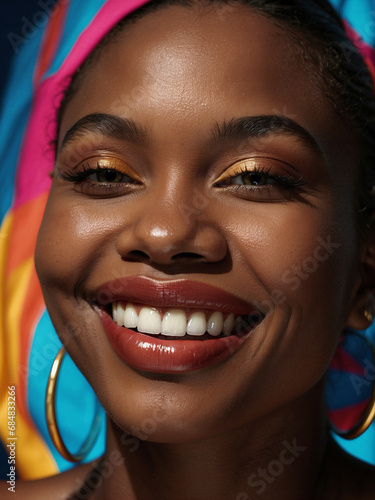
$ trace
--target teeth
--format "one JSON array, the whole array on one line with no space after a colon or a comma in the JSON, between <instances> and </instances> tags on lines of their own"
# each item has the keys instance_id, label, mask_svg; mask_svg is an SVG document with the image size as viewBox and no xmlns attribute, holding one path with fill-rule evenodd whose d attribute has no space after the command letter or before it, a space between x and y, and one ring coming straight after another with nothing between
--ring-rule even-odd
<instances>
[{"instance_id":1,"label":"teeth","mask_svg":"<svg viewBox=\"0 0 375 500\"><path fill-rule=\"evenodd\" d=\"M161 333L165 335L176 336L184 336L186 333L187 323L186 314L181 310L170 310L172 311L167 311L164 315L161 328Z\"/></svg>"},{"instance_id":2,"label":"teeth","mask_svg":"<svg viewBox=\"0 0 375 500\"><path fill-rule=\"evenodd\" d=\"M138 323L137 327L139 332L143 333L154 334L159 334L161 331L161 315L156 309L147 307L142 307L139 314Z\"/></svg>"},{"instance_id":3,"label":"teeth","mask_svg":"<svg viewBox=\"0 0 375 500\"><path fill-rule=\"evenodd\" d=\"M121 303L118 303L116 318L116 321L119 326L125 325L124 324L124 318L125 310Z\"/></svg>"},{"instance_id":4,"label":"teeth","mask_svg":"<svg viewBox=\"0 0 375 500\"><path fill-rule=\"evenodd\" d=\"M115 302L112 307L112 316L114 321L120 326L124 326L128 328L137 328L139 332L156 335L161 334L168 336L181 337L187 334L193 336L202 336L207 332L213 336L218 336L221 334L228 336L235 332L240 331L244 326L243 317L234 315L232 312L224 318L223 313L219 311L214 311L209 317L207 322L205 312L198 311L191 313L188 320L184 310L172 309L165 312L163 317L156 308L148 307L141 307L138 314L133 304L127 303L125 307L122 302Z\"/></svg>"},{"instance_id":5,"label":"teeth","mask_svg":"<svg viewBox=\"0 0 375 500\"><path fill-rule=\"evenodd\" d=\"M210 317L207 324L207 332L212 335L215 336L221 335L220 334L223 328L223 316L222 312L216 311L210 316Z\"/></svg>"},{"instance_id":6,"label":"teeth","mask_svg":"<svg viewBox=\"0 0 375 500\"><path fill-rule=\"evenodd\" d=\"M124 321L123 325L128 328L136 328L138 325L138 315L133 305L131 304L127 304L125 311L124 317Z\"/></svg>"},{"instance_id":7,"label":"teeth","mask_svg":"<svg viewBox=\"0 0 375 500\"><path fill-rule=\"evenodd\" d=\"M207 325L206 318L204 313L202 312L196 312L191 315L187 325L187 329L186 330L187 334L192 335L199 336L204 335L205 331L206 333Z\"/></svg>"},{"instance_id":8,"label":"teeth","mask_svg":"<svg viewBox=\"0 0 375 500\"><path fill-rule=\"evenodd\" d=\"M227 336L231 335L232 331L233 331L235 318L233 313L232 313L225 319L223 327L223 333L226 337Z\"/></svg>"}]
</instances>

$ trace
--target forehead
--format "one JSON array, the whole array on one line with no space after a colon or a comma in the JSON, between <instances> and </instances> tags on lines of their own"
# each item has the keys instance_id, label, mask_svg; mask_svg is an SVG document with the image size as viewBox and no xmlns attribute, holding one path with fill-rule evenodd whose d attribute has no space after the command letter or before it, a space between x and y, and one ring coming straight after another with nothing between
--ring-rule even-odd
<instances>
[{"instance_id":1,"label":"forehead","mask_svg":"<svg viewBox=\"0 0 375 500\"><path fill-rule=\"evenodd\" d=\"M272 90L282 98L280 91L294 82L296 77L296 51L286 33L264 17L251 11L248 7L238 5L229 7L212 6L207 8L169 6L148 14L133 24L127 25L111 44L105 47L86 73L82 83L84 94L99 100L104 100L109 90L125 95L127 89L141 85L136 91L140 95L140 90L153 89L158 97L168 90L170 99L177 96L182 103L184 97L192 102L194 96L200 100L205 91L209 100L209 93L224 92L228 95L238 93L239 88L245 100L251 94L252 88L249 78L263 78L263 82L269 85L272 79ZM284 72L285 66L290 70ZM304 72L299 68L298 74ZM186 92L181 94L182 87Z\"/></svg>"},{"instance_id":2,"label":"forehead","mask_svg":"<svg viewBox=\"0 0 375 500\"><path fill-rule=\"evenodd\" d=\"M286 31L264 16L244 6L217 6L203 8L170 6L147 15L126 27L116 39L102 50L97 60L87 70L75 95L67 107L61 127L62 134L83 116L95 112L112 113L139 122L160 141L166 141L166 130L173 130L176 137L203 136L209 125L245 115L285 115L292 118L314 137L324 153L328 155L343 153L343 144L347 144L351 131L336 115L321 91L316 73L311 64L304 63L296 44Z\"/></svg>"}]
</instances>

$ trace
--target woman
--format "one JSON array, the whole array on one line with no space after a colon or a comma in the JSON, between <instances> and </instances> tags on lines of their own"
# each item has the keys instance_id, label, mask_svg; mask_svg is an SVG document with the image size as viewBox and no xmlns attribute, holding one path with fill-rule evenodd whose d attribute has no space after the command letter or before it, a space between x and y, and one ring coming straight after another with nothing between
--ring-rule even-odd
<instances>
[{"instance_id":1,"label":"woman","mask_svg":"<svg viewBox=\"0 0 375 500\"><path fill-rule=\"evenodd\" d=\"M328 368L337 348L354 335L349 329L364 329L372 322L374 281L372 224L373 83L362 59L349 42L338 19L325 2L204 2L152 1L120 23L78 68L59 105L52 184L36 248L36 268L51 319L67 351L94 389L107 414L107 439L105 456L96 464L84 465L58 477L34 483L17 485L19 498L233 499L247 499L261 494L264 499L371 499L375 491L373 469L349 458L330 438L324 407L324 390Z\"/></svg>"}]
</instances>

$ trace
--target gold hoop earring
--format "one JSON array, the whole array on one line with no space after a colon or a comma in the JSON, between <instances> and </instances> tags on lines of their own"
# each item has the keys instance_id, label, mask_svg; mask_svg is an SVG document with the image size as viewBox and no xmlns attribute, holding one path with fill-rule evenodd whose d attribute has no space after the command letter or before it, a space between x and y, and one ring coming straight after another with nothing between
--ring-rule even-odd
<instances>
[{"instance_id":1,"label":"gold hoop earring","mask_svg":"<svg viewBox=\"0 0 375 500\"><path fill-rule=\"evenodd\" d=\"M81 461L86 457L93 447L98 436L100 428L101 417L100 416L100 407L97 399L94 417L89 434L85 441L77 453L71 453L67 448L64 443L59 430L56 417L55 402L57 381L64 356L66 353L65 347L61 347L53 363L49 376L46 393L45 402L45 409L48 432L55 447L62 457L71 462L76 463Z\"/></svg>"},{"instance_id":2,"label":"gold hoop earring","mask_svg":"<svg viewBox=\"0 0 375 500\"><path fill-rule=\"evenodd\" d=\"M363 313L366 319L367 320L371 323L373 322L375 313L375 299L373 294L371 294L368 296L368 300L367 305Z\"/></svg>"},{"instance_id":3,"label":"gold hoop earring","mask_svg":"<svg viewBox=\"0 0 375 500\"><path fill-rule=\"evenodd\" d=\"M367 320L371 323L373 322L373 316L372 311L371 313L369 309L365 309L364 311L364 315Z\"/></svg>"},{"instance_id":4,"label":"gold hoop earring","mask_svg":"<svg viewBox=\"0 0 375 500\"><path fill-rule=\"evenodd\" d=\"M375 350L373 346L363 335L348 329L343 336L333 359L327 376L326 391L326 400L327 414L331 429L340 437L349 440L357 438L367 430L375 418L375 386L373 372L375 368ZM362 414L352 415L353 407L362 407ZM355 365L355 370L351 372L351 364ZM372 357L372 361L368 358Z\"/></svg>"}]
</instances>

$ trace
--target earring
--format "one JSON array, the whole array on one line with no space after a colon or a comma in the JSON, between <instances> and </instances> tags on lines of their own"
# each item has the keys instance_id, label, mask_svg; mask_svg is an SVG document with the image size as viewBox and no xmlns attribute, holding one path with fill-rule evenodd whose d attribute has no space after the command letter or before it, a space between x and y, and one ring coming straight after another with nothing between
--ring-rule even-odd
<instances>
[{"instance_id":1,"label":"earring","mask_svg":"<svg viewBox=\"0 0 375 500\"><path fill-rule=\"evenodd\" d=\"M371 310L370 312L370 308L366 308L364 311L364 315L367 320L371 323L372 323L374 318L373 319L373 314Z\"/></svg>"},{"instance_id":2,"label":"earring","mask_svg":"<svg viewBox=\"0 0 375 500\"><path fill-rule=\"evenodd\" d=\"M363 313L366 319L367 320L371 323L373 322L375 313L375 299L373 295L372 294L369 296L369 300L367 305Z\"/></svg>"},{"instance_id":3,"label":"earring","mask_svg":"<svg viewBox=\"0 0 375 500\"><path fill-rule=\"evenodd\" d=\"M45 402L45 409L48 432L55 447L62 457L69 461L74 463L82 461L89 453L93 447L99 434L101 418L100 415L100 407L97 399L94 417L89 434L85 441L77 453L73 454L66 447L61 436L57 423L55 406L56 386L63 359L66 352L65 348L61 347L53 363L49 376L46 393Z\"/></svg>"},{"instance_id":4,"label":"earring","mask_svg":"<svg viewBox=\"0 0 375 500\"><path fill-rule=\"evenodd\" d=\"M345 439L353 439L364 433L371 424L375 417L375 353L374 348L364 336L353 330L347 329L341 338L329 368L326 379L325 393L326 413L332 430L339 436Z\"/></svg>"},{"instance_id":5,"label":"earring","mask_svg":"<svg viewBox=\"0 0 375 500\"><path fill-rule=\"evenodd\" d=\"M364 310L364 315L367 320L371 323L373 322L373 317L369 310L367 309Z\"/></svg>"}]
</instances>

